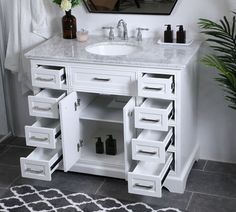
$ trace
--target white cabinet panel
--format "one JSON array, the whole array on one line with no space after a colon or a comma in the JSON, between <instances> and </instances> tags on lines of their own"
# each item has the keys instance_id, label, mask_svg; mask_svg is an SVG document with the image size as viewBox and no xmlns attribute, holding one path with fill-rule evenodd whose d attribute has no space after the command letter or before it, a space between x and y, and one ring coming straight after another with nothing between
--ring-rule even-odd
<instances>
[{"instance_id":1,"label":"white cabinet panel","mask_svg":"<svg viewBox=\"0 0 236 212\"><path fill-rule=\"evenodd\" d=\"M166 155L166 161L164 164L160 163L159 164L154 162L139 162L133 171L128 173L128 184L129 192L131 193L144 195L157 197L161 197L162 195L162 188L165 181L171 169L170 167L173 160L173 155L174 154L170 153Z\"/></svg>"},{"instance_id":2,"label":"white cabinet panel","mask_svg":"<svg viewBox=\"0 0 236 212\"><path fill-rule=\"evenodd\" d=\"M49 118L53 118L58 119L59 117L59 115L58 102L65 97L66 93L64 91L52 90L44 89L46 90L42 90L41 92L34 96L30 96L28 97L29 111L30 115L33 116Z\"/></svg>"},{"instance_id":3,"label":"white cabinet panel","mask_svg":"<svg viewBox=\"0 0 236 212\"><path fill-rule=\"evenodd\" d=\"M22 157L20 158L21 170L22 176L27 178L51 181L51 176L54 171L59 167L59 165L63 158L61 148L61 143L58 142L57 145L56 149L53 150L41 148L37 148L27 157L26 158Z\"/></svg>"},{"instance_id":4,"label":"white cabinet panel","mask_svg":"<svg viewBox=\"0 0 236 212\"><path fill-rule=\"evenodd\" d=\"M60 117L61 129L62 139L63 159L64 167L64 171L69 171L72 166L77 162L80 156L80 152L78 150L78 146L80 142L79 117L80 106L79 104L78 97L76 92L73 92L59 102Z\"/></svg>"}]
</instances>

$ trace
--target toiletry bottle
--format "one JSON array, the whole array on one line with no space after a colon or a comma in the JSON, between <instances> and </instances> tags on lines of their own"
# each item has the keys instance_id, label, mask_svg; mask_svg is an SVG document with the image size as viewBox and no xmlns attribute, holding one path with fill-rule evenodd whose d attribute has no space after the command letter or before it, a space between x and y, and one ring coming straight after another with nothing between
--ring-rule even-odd
<instances>
[{"instance_id":1,"label":"toiletry bottle","mask_svg":"<svg viewBox=\"0 0 236 212\"><path fill-rule=\"evenodd\" d=\"M101 137L97 137L96 140L97 138L96 147L96 153L99 154L103 154L104 152L104 145L101 139Z\"/></svg>"},{"instance_id":2,"label":"toiletry bottle","mask_svg":"<svg viewBox=\"0 0 236 212\"><path fill-rule=\"evenodd\" d=\"M113 138L112 135L108 135L108 137L105 142L106 148L106 154L109 155L115 155L117 154L116 139Z\"/></svg>"},{"instance_id":3,"label":"toiletry bottle","mask_svg":"<svg viewBox=\"0 0 236 212\"><path fill-rule=\"evenodd\" d=\"M179 43L186 43L186 32L183 28L183 25L178 25L176 26L180 28L179 29L176 33L176 42Z\"/></svg>"},{"instance_id":4,"label":"toiletry bottle","mask_svg":"<svg viewBox=\"0 0 236 212\"><path fill-rule=\"evenodd\" d=\"M164 33L164 42L167 43L173 43L173 30L171 30L171 26L170 24L164 26L167 26L167 28L165 32Z\"/></svg>"}]
</instances>

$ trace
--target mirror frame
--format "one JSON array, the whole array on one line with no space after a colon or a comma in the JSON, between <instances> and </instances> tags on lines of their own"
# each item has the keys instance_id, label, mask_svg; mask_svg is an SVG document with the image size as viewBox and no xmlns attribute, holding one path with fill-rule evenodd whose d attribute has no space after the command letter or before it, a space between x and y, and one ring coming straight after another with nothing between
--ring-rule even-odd
<instances>
[{"instance_id":1,"label":"mirror frame","mask_svg":"<svg viewBox=\"0 0 236 212\"><path fill-rule=\"evenodd\" d=\"M91 10L86 1L87 0L83 0L84 5L86 6L87 10L89 13L100 14L124 14L139 15L161 15L166 16L171 15L171 14L176 6L176 5L178 1L179 0L175 0L175 1L171 10L169 13L161 14L163 13L143 13L139 12L141 13L135 12L125 12L109 11L95 11Z\"/></svg>"}]
</instances>

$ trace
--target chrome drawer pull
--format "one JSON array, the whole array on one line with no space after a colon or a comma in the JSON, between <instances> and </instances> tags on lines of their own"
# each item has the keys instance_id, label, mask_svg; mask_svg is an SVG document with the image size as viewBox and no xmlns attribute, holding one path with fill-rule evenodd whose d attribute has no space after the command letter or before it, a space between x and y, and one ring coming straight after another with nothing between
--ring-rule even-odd
<instances>
[{"instance_id":1,"label":"chrome drawer pull","mask_svg":"<svg viewBox=\"0 0 236 212\"><path fill-rule=\"evenodd\" d=\"M50 82L54 80L54 78L49 78L49 79L38 77L35 79L39 81Z\"/></svg>"},{"instance_id":2,"label":"chrome drawer pull","mask_svg":"<svg viewBox=\"0 0 236 212\"><path fill-rule=\"evenodd\" d=\"M154 155L158 153L155 151L151 152L142 150L139 150L138 153L149 154L150 155Z\"/></svg>"},{"instance_id":3,"label":"chrome drawer pull","mask_svg":"<svg viewBox=\"0 0 236 212\"><path fill-rule=\"evenodd\" d=\"M96 78L92 78L94 79L92 80L101 81L107 82L111 80L110 78L99 78L95 77Z\"/></svg>"},{"instance_id":4,"label":"chrome drawer pull","mask_svg":"<svg viewBox=\"0 0 236 212\"><path fill-rule=\"evenodd\" d=\"M43 111L50 111L51 109L51 107L45 108L43 108L37 106L33 107L34 110Z\"/></svg>"},{"instance_id":5,"label":"chrome drawer pull","mask_svg":"<svg viewBox=\"0 0 236 212\"><path fill-rule=\"evenodd\" d=\"M149 186L143 185L136 183L134 186L142 188L149 189L149 190L153 188L153 186L151 185Z\"/></svg>"},{"instance_id":6,"label":"chrome drawer pull","mask_svg":"<svg viewBox=\"0 0 236 212\"><path fill-rule=\"evenodd\" d=\"M33 136L29 138L32 140L41 141L39 142L47 141L49 139L47 138L40 138Z\"/></svg>"},{"instance_id":7,"label":"chrome drawer pull","mask_svg":"<svg viewBox=\"0 0 236 212\"><path fill-rule=\"evenodd\" d=\"M156 123L160 122L160 119L153 120L153 119L142 118L141 121L152 122Z\"/></svg>"},{"instance_id":8,"label":"chrome drawer pull","mask_svg":"<svg viewBox=\"0 0 236 212\"><path fill-rule=\"evenodd\" d=\"M149 90L160 91L164 89L162 88L158 88L148 87L144 87L144 89Z\"/></svg>"},{"instance_id":9,"label":"chrome drawer pull","mask_svg":"<svg viewBox=\"0 0 236 212\"><path fill-rule=\"evenodd\" d=\"M31 169L32 168L27 168L26 171L27 172L34 174L42 174L45 172L43 170L39 170L39 171Z\"/></svg>"}]
</instances>

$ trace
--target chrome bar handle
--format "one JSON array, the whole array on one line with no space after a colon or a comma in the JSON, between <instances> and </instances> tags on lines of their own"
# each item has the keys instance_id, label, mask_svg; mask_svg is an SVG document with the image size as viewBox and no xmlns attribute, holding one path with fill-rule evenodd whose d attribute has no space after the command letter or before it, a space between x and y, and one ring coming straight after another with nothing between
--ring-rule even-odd
<instances>
[{"instance_id":1,"label":"chrome bar handle","mask_svg":"<svg viewBox=\"0 0 236 212\"><path fill-rule=\"evenodd\" d=\"M149 90L160 91L164 89L162 88L155 88L146 86L145 88L144 86L144 89Z\"/></svg>"},{"instance_id":2,"label":"chrome bar handle","mask_svg":"<svg viewBox=\"0 0 236 212\"><path fill-rule=\"evenodd\" d=\"M53 108L50 107L46 108L43 108L37 106L33 107L34 110L43 111L49 111Z\"/></svg>"},{"instance_id":3,"label":"chrome bar handle","mask_svg":"<svg viewBox=\"0 0 236 212\"><path fill-rule=\"evenodd\" d=\"M110 78L100 78L94 77L93 80L100 81L102 81L107 82L111 80Z\"/></svg>"},{"instance_id":4,"label":"chrome bar handle","mask_svg":"<svg viewBox=\"0 0 236 212\"><path fill-rule=\"evenodd\" d=\"M136 183L134 186L141 187L142 188L149 189L149 190L153 188L153 186L152 185L148 186Z\"/></svg>"},{"instance_id":5,"label":"chrome bar handle","mask_svg":"<svg viewBox=\"0 0 236 212\"><path fill-rule=\"evenodd\" d=\"M49 79L38 77L37 76L36 80L47 82L50 82L54 80L54 78L49 78Z\"/></svg>"},{"instance_id":6,"label":"chrome bar handle","mask_svg":"<svg viewBox=\"0 0 236 212\"><path fill-rule=\"evenodd\" d=\"M26 171L27 172L34 174L41 174L45 172L43 170L39 170L39 171L31 169L32 168L27 168Z\"/></svg>"},{"instance_id":7,"label":"chrome bar handle","mask_svg":"<svg viewBox=\"0 0 236 212\"><path fill-rule=\"evenodd\" d=\"M34 136L30 137L31 140L35 140L38 141L43 142L48 140L48 138L40 138Z\"/></svg>"},{"instance_id":8,"label":"chrome bar handle","mask_svg":"<svg viewBox=\"0 0 236 212\"><path fill-rule=\"evenodd\" d=\"M153 119L142 118L141 121L152 122L156 123L160 122L160 119L153 120Z\"/></svg>"},{"instance_id":9,"label":"chrome bar handle","mask_svg":"<svg viewBox=\"0 0 236 212\"><path fill-rule=\"evenodd\" d=\"M143 150L139 150L138 153L141 153L151 155L156 155L158 153L155 151L151 152Z\"/></svg>"}]
</instances>

